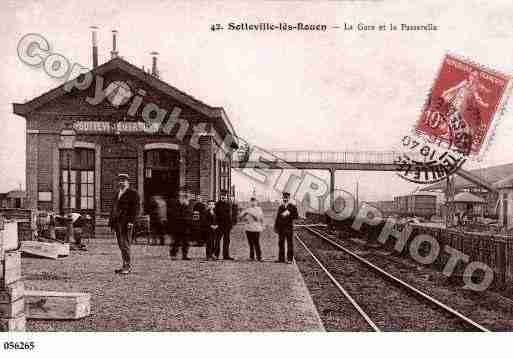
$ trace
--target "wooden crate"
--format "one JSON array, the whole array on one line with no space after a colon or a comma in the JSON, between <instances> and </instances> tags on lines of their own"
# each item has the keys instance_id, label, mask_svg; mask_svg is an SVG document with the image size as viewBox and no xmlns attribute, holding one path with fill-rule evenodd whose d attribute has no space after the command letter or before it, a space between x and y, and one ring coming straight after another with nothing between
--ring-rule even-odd
<instances>
[{"instance_id":1,"label":"wooden crate","mask_svg":"<svg viewBox=\"0 0 513 359\"><path fill-rule=\"evenodd\" d=\"M21 278L21 255L20 251L16 251L12 252L5 252L3 261L0 261L0 265L3 266L3 270L0 270L0 287L4 287L9 284L19 281Z\"/></svg>"},{"instance_id":2,"label":"wooden crate","mask_svg":"<svg viewBox=\"0 0 513 359\"><path fill-rule=\"evenodd\" d=\"M90 294L86 293L61 292L45 291L39 291L27 290L25 293L25 313L27 318L40 319L78 319L90 315Z\"/></svg>"},{"instance_id":3,"label":"wooden crate","mask_svg":"<svg viewBox=\"0 0 513 359\"><path fill-rule=\"evenodd\" d=\"M35 229L33 228L33 224L28 220L17 220L18 224L18 235L19 241L32 240L36 239L35 238Z\"/></svg>"},{"instance_id":4,"label":"wooden crate","mask_svg":"<svg viewBox=\"0 0 513 359\"><path fill-rule=\"evenodd\" d=\"M56 243L50 243L34 241L23 241L21 244L21 251L24 253L40 257L52 259L57 259L59 255L59 249L60 244Z\"/></svg>"},{"instance_id":5,"label":"wooden crate","mask_svg":"<svg viewBox=\"0 0 513 359\"><path fill-rule=\"evenodd\" d=\"M9 303L16 301L18 299L23 297L24 291L24 285L23 281L19 280L16 282L4 285L5 286L0 287L0 304Z\"/></svg>"},{"instance_id":6,"label":"wooden crate","mask_svg":"<svg viewBox=\"0 0 513 359\"><path fill-rule=\"evenodd\" d=\"M13 302L0 304L0 318L15 318L23 314L25 310L25 302L23 297L19 298Z\"/></svg>"},{"instance_id":7,"label":"wooden crate","mask_svg":"<svg viewBox=\"0 0 513 359\"><path fill-rule=\"evenodd\" d=\"M13 318L0 318L0 331L25 331L26 325L26 316L23 314Z\"/></svg>"},{"instance_id":8,"label":"wooden crate","mask_svg":"<svg viewBox=\"0 0 513 359\"><path fill-rule=\"evenodd\" d=\"M70 244L68 243L51 243L57 246L58 256L61 257L65 257L70 255Z\"/></svg>"},{"instance_id":9,"label":"wooden crate","mask_svg":"<svg viewBox=\"0 0 513 359\"><path fill-rule=\"evenodd\" d=\"M3 257L5 252L8 251L14 250L18 248L18 225L16 221L3 221L0 232L0 261Z\"/></svg>"}]
</instances>

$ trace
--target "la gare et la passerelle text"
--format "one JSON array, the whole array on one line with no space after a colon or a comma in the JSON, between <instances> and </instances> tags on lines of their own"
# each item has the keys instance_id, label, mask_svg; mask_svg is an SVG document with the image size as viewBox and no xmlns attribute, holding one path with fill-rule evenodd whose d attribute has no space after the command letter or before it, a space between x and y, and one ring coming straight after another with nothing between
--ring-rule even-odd
<instances>
[{"instance_id":1,"label":"la gare et la passerelle text","mask_svg":"<svg viewBox=\"0 0 513 359\"><path fill-rule=\"evenodd\" d=\"M293 23L281 22L277 23L263 22L258 23L238 22L229 22L226 27L219 24L215 24L211 25L211 30L214 31L219 30L240 31L326 31L331 28L334 29L341 29L345 31L381 31L385 30L394 31L436 31L439 29L437 25L431 24L407 24L403 23L399 24L383 24L377 25L361 23L353 24L345 23L341 25L311 24L301 22Z\"/></svg>"}]
</instances>

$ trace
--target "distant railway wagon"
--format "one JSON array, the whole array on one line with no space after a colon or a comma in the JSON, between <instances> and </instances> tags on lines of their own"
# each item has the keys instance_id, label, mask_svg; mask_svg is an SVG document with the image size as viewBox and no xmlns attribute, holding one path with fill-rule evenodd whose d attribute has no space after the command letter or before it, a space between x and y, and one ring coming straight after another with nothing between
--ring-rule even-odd
<instances>
[{"instance_id":1,"label":"distant railway wagon","mask_svg":"<svg viewBox=\"0 0 513 359\"><path fill-rule=\"evenodd\" d=\"M435 195L417 194L410 194L412 195L398 196L394 198L395 209L397 214L403 216L408 216L423 217L428 218L436 214L436 208L437 198Z\"/></svg>"}]
</instances>

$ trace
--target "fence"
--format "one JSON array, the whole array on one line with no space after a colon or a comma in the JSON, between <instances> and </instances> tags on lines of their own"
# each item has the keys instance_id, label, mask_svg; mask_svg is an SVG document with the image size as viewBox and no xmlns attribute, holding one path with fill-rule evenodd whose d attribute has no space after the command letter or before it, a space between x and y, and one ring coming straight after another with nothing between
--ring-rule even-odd
<instances>
[{"instance_id":1,"label":"fence","mask_svg":"<svg viewBox=\"0 0 513 359\"><path fill-rule=\"evenodd\" d=\"M382 246L400 255L408 256L411 241L420 234L427 234L436 240L440 247L440 254L432 265L439 270L443 270L451 255L444 250L448 246L468 256L468 262L459 261L454 270L452 277L460 279L463 274L466 263L477 261L486 264L494 273L493 288L501 290L512 290L509 285L513 279L513 236L468 232L451 229L428 227L421 224L408 224L410 230L409 234L404 225L396 225L395 230L400 231L404 236L400 239L405 242L398 252L395 246L398 240L390 235ZM355 218L349 218L343 221L330 221L329 226L349 236L364 238L376 242L382 231L385 222L372 226L364 224L359 232L351 227ZM325 215L313 213L307 213L306 217L311 222L326 222L327 219ZM429 243L419 249L419 255L426 254L430 250Z\"/></svg>"},{"instance_id":2,"label":"fence","mask_svg":"<svg viewBox=\"0 0 513 359\"><path fill-rule=\"evenodd\" d=\"M429 235L439 243L441 256L433 263L440 270L444 268L450 256L444 249L446 245L468 256L468 262L480 262L486 264L494 273L494 280L493 285L498 289L506 289L513 278L513 237L472 232L464 232L452 229L436 228L432 228L419 225L412 225L412 230L405 247L409 246L409 242L414 239L417 235L424 234ZM454 270L457 277L463 275L464 264L460 262Z\"/></svg>"}]
</instances>

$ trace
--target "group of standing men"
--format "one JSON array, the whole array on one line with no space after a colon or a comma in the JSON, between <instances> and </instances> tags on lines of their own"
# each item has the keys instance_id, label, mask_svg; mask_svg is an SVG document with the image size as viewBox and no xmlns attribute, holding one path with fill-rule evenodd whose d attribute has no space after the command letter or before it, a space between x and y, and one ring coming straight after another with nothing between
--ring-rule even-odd
<instances>
[{"instance_id":1,"label":"group of standing men","mask_svg":"<svg viewBox=\"0 0 513 359\"><path fill-rule=\"evenodd\" d=\"M222 253L222 258L226 260L233 260L229 253L230 239L230 232L235 222L237 209L235 205L229 201L227 191L221 191L220 200L216 202L212 199L209 200L206 207L202 202L197 202L191 207L189 194L184 189L180 189L178 202L171 202L172 204L168 210L168 226L170 233L173 238L171 242L170 255L173 259L177 256L179 247L182 253L182 259L189 260L188 253L189 243L193 236L195 239L206 247L206 255L207 259L219 259ZM162 236L161 243L163 242Z\"/></svg>"},{"instance_id":2,"label":"group of standing men","mask_svg":"<svg viewBox=\"0 0 513 359\"><path fill-rule=\"evenodd\" d=\"M158 196L154 197L151 209L152 215L151 226L160 238L162 245L168 237L171 243L169 253L172 258L176 258L180 247L183 260L189 260L188 253L193 223L199 223L197 230L198 239L205 245L207 261L220 259L221 253L224 260L233 260L229 253L230 243L230 233L233 226L237 221L237 206L228 200L228 191L221 190L219 202L210 198L206 206L200 202L191 207L189 194L185 188L181 188L177 200L171 200L168 205L164 197ZM131 269L130 241L133 237L134 225L140 210L140 199L137 192L129 187L129 178L127 174L118 174L119 188L113 199L113 205L109 220L109 227L115 232L123 263L121 268L114 270L119 274L129 274ZM287 249L287 262L291 263L293 259L293 221L298 218L297 208L289 202L290 194L284 191L283 196L283 203L279 206L274 225L274 229L279 238L278 245L279 249L278 262L285 262L285 245ZM247 237L250 242L250 250L259 246L253 235ZM261 253L256 253L259 258Z\"/></svg>"},{"instance_id":3,"label":"group of standing men","mask_svg":"<svg viewBox=\"0 0 513 359\"><path fill-rule=\"evenodd\" d=\"M228 201L228 191L222 190L219 201L209 200L207 206L200 202L191 207L190 195L185 188L180 188L178 199L172 199L168 202L161 196L155 196L150 207L151 216L151 227L155 234L159 237L162 245L168 237L171 243L169 253L172 258L176 258L180 248L182 259L189 260L188 254L192 231L195 223L200 224L197 233L199 241L205 244L207 259L217 260L222 255L223 260L233 260L229 253L231 228L236 221L237 215L236 205ZM140 210L140 198L137 192L129 187L129 178L127 174L118 174L119 189L114 195L112 208L109 220L109 227L115 232L123 263L121 268L114 270L119 274L129 274L131 269L130 240L133 236L135 222Z\"/></svg>"}]
</instances>

